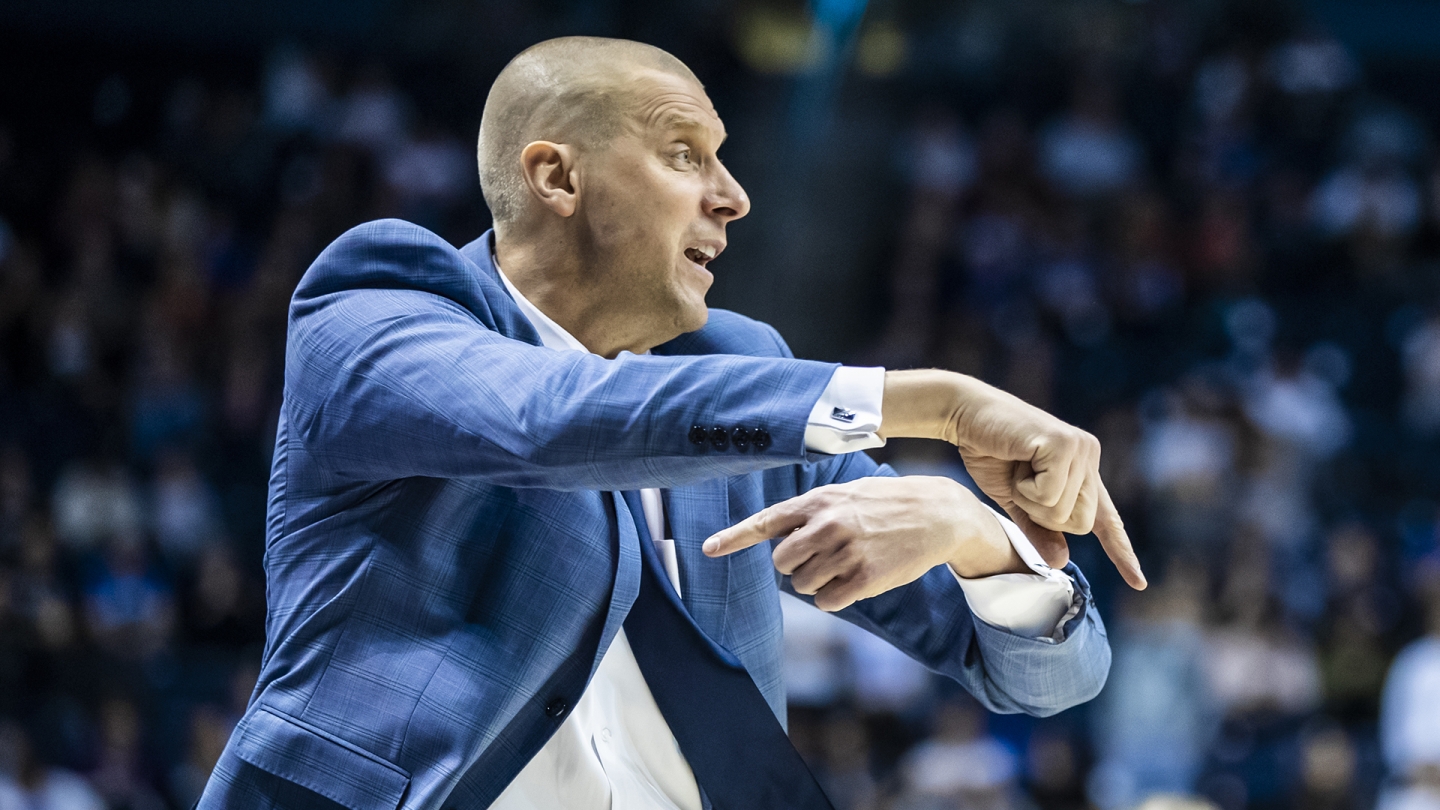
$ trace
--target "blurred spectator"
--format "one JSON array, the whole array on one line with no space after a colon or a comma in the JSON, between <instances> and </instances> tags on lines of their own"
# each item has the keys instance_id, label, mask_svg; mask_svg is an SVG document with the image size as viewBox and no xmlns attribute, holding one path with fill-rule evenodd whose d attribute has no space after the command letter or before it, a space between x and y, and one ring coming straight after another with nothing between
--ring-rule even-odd
<instances>
[{"instance_id":1,"label":"blurred spectator","mask_svg":"<svg viewBox=\"0 0 1440 810\"><path fill-rule=\"evenodd\" d=\"M352 85L341 104L335 135L340 141L364 147L378 155L384 154L399 143L405 132L406 124L405 101L391 81L385 68L377 63L365 67Z\"/></svg>"},{"instance_id":2,"label":"blurred spectator","mask_svg":"<svg viewBox=\"0 0 1440 810\"><path fill-rule=\"evenodd\" d=\"M940 707L933 736L908 752L902 763L902 793L895 806L909 810L924 810L954 807L978 810L1001 810L1018 806L1016 794L1018 767L1017 757L997 740L985 733L984 712L967 697L948 701Z\"/></svg>"},{"instance_id":3,"label":"blurred spectator","mask_svg":"<svg viewBox=\"0 0 1440 810\"><path fill-rule=\"evenodd\" d=\"M1091 776L1090 796L1101 810L1131 807L1138 799L1156 792L1186 793L1194 790L1216 730L1217 718L1206 670L1206 651L1202 622L1202 606L1206 584L1203 566L1176 562L1167 572L1163 584L1127 598L1114 628L1112 673L1097 705L1097 721L1095 725L1097 764Z\"/></svg>"},{"instance_id":4,"label":"blurred spectator","mask_svg":"<svg viewBox=\"0 0 1440 810\"><path fill-rule=\"evenodd\" d=\"M780 602L784 626L783 673L788 701L791 706L824 708L839 702L844 696L848 685L846 675L846 642L849 635L844 621L788 595L782 595Z\"/></svg>"},{"instance_id":5,"label":"blurred spectator","mask_svg":"<svg viewBox=\"0 0 1440 810\"><path fill-rule=\"evenodd\" d=\"M1136 806L1133 810L1220 810L1212 803L1202 799L1172 794L1151 796Z\"/></svg>"},{"instance_id":6,"label":"blurred spectator","mask_svg":"<svg viewBox=\"0 0 1440 810\"><path fill-rule=\"evenodd\" d=\"M332 102L327 86L313 59L295 44L286 44L273 49L267 61L264 88L264 121L270 126L283 132L313 133L324 130L332 113Z\"/></svg>"},{"instance_id":7,"label":"blurred spectator","mask_svg":"<svg viewBox=\"0 0 1440 810\"><path fill-rule=\"evenodd\" d=\"M18 615L29 624L27 636L43 650L53 653L65 650L76 640L79 622L64 573L59 565L59 553L52 530L42 517L37 516L28 521L22 531L17 565L11 585L12 606Z\"/></svg>"},{"instance_id":8,"label":"blurred spectator","mask_svg":"<svg viewBox=\"0 0 1440 810\"><path fill-rule=\"evenodd\" d=\"M1327 546L1328 597L1330 604L1328 630L1323 635L1323 666L1326 700L1332 712L1344 719L1375 717L1389 656L1384 642L1399 620L1402 612L1398 596L1383 582L1378 538L1370 528L1360 523L1338 525L1329 535Z\"/></svg>"},{"instance_id":9,"label":"blurred spectator","mask_svg":"<svg viewBox=\"0 0 1440 810\"><path fill-rule=\"evenodd\" d=\"M1047 126L1040 139L1040 161L1046 178L1061 192L1083 198L1115 192L1131 184L1143 169L1143 149L1139 142L1123 123L1113 87L1107 82L1086 78L1075 82L1070 111Z\"/></svg>"},{"instance_id":10,"label":"blurred spectator","mask_svg":"<svg viewBox=\"0 0 1440 810\"><path fill-rule=\"evenodd\" d=\"M109 807L118 810L161 810L165 806L161 798L150 785L141 747L142 728L140 715L136 707L127 700L111 699L103 704L100 711L100 748L97 765L90 774L91 781L105 799Z\"/></svg>"},{"instance_id":11,"label":"blurred spectator","mask_svg":"<svg viewBox=\"0 0 1440 810\"><path fill-rule=\"evenodd\" d=\"M1418 226L1422 210L1420 189L1414 180L1394 168L1384 167L1367 168L1348 166L1337 170L1326 178L1316 189L1313 204L1316 224L1324 232L1332 236L1343 237L1365 230L1382 238L1408 235Z\"/></svg>"},{"instance_id":12,"label":"blurred spectator","mask_svg":"<svg viewBox=\"0 0 1440 810\"><path fill-rule=\"evenodd\" d=\"M63 769L46 765L37 756L30 739L23 729L13 723L0 723L0 772L0 810L107 810L107 802L79 775Z\"/></svg>"},{"instance_id":13,"label":"blurred spectator","mask_svg":"<svg viewBox=\"0 0 1440 810\"><path fill-rule=\"evenodd\" d=\"M1230 567L1225 576L1225 590L1220 600L1227 619L1208 635L1204 657L1209 688L1222 710L1230 716L1270 713L1297 717L1318 706L1321 696L1318 660L1311 644L1285 623L1270 592L1272 580L1268 550L1253 537L1242 535L1235 540Z\"/></svg>"},{"instance_id":14,"label":"blurred spectator","mask_svg":"<svg viewBox=\"0 0 1440 810\"><path fill-rule=\"evenodd\" d=\"M188 454L172 449L162 453L158 461L152 496L151 517L155 536L161 550L173 564L185 565L191 562L206 546L216 542L220 530L217 498L202 478Z\"/></svg>"},{"instance_id":15,"label":"blurred spectator","mask_svg":"<svg viewBox=\"0 0 1440 810\"><path fill-rule=\"evenodd\" d=\"M1265 435L1291 446L1308 460L1331 456L1349 442L1351 431L1350 421L1335 389L1348 378L1348 361L1337 347L1322 346L1311 351L1311 363L1281 362L1258 369L1245 384L1244 406L1247 417ZM1333 376L1326 376L1326 368L1333 369Z\"/></svg>"},{"instance_id":16,"label":"blurred spectator","mask_svg":"<svg viewBox=\"0 0 1440 810\"><path fill-rule=\"evenodd\" d=\"M1406 381L1403 414L1408 425L1419 434L1429 436L1440 432L1440 317L1432 316L1416 328L1404 339L1403 358Z\"/></svg>"},{"instance_id":17,"label":"blurred spectator","mask_svg":"<svg viewBox=\"0 0 1440 810\"><path fill-rule=\"evenodd\" d=\"M1233 503L1239 483L1236 471L1238 431L1224 415L1223 397L1206 379L1193 378L1182 389L1161 391L1148 396L1141 408L1141 439L1136 449L1137 467L1148 491L1155 540L1178 551L1204 554L1218 550L1219 541L1228 534L1232 518Z\"/></svg>"},{"instance_id":18,"label":"blurred spectator","mask_svg":"<svg viewBox=\"0 0 1440 810\"><path fill-rule=\"evenodd\" d=\"M403 143L387 161L384 172L386 181L403 199L420 202L431 201L441 206L452 203L461 197L474 181L474 154L458 140L428 122L421 122L412 138Z\"/></svg>"},{"instance_id":19,"label":"blurred spectator","mask_svg":"<svg viewBox=\"0 0 1440 810\"><path fill-rule=\"evenodd\" d=\"M164 446L171 443L183 443L194 438L203 421L203 398L191 368L193 362L166 324L153 324L143 347L138 378L134 386L130 408L132 450L139 459L149 460Z\"/></svg>"},{"instance_id":20,"label":"blurred spectator","mask_svg":"<svg viewBox=\"0 0 1440 810\"><path fill-rule=\"evenodd\" d=\"M213 543L202 551L195 565L191 585L184 602L187 625L185 630L190 643L239 648L264 641L258 632L264 627L264 611L263 594L240 568L231 549L223 543Z\"/></svg>"},{"instance_id":21,"label":"blurred spectator","mask_svg":"<svg viewBox=\"0 0 1440 810\"><path fill-rule=\"evenodd\" d=\"M1356 783L1358 756L1353 743L1343 730L1333 726L1321 725L1302 735L1301 748L1300 785L1292 805L1297 810L1357 810L1366 804L1358 793Z\"/></svg>"},{"instance_id":22,"label":"blurred spectator","mask_svg":"<svg viewBox=\"0 0 1440 810\"><path fill-rule=\"evenodd\" d=\"M97 459L86 462L73 464L62 473L57 483L53 498L56 531L63 542L72 550L81 551L92 549L108 538L116 536L132 536L139 533L143 524L140 497L128 471L117 464Z\"/></svg>"},{"instance_id":23,"label":"blurred spectator","mask_svg":"<svg viewBox=\"0 0 1440 810\"><path fill-rule=\"evenodd\" d=\"M1268 67L1272 80L1285 93L1298 96L1332 94L1350 87L1357 79L1357 69L1347 51L1338 41L1308 30L1299 36L1277 45L1268 56Z\"/></svg>"},{"instance_id":24,"label":"blurred spectator","mask_svg":"<svg viewBox=\"0 0 1440 810\"><path fill-rule=\"evenodd\" d=\"M103 650L119 660L142 661L162 649L169 642L175 618L173 593L157 567L150 559L142 540L134 535L116 535L93 563L84 588L85 615L90 633Z\"/></svg>"},{"instance_id":25,"label":"blurred spectator","mask_svg":"<svg viewBox=\"0 0 1440 810\"><path fill-rule=\"evenodd\" d=\"M416 223L439 227L444 224L443 213L461 199L476 181L474 150L430 122L422 120L416 127L413 135L398 145L386 159L383 171L388 188L397 195L401 213Z\"/></svg>"},{"instance_id":26,"label":"blurred spectator","mask_svg":"<svg viewBox=\"0 0 1440 810\"><path fill-rule=\"evenodd\" d=\"M860 710L874 714L897 714L904 713L923 701L930 693L932 682L927 669L879 638L846 622L842 627L848 638L845 645L854 703Z\"/></svg>"},{"instance_id":27,"label":"blurred spectator","mask_svg":"<svg viewBox=\"0 0 1440 810\"><path fill-rule=\"evenodd\" d=\"M1424 601L1427 635L1409 644L1396 658L1385 683L1380 721L1380 733L1386 763L1395 782L1393 788L1382 798L1379 806L1385 810L1416 810L1440 806L1440 568L1432 562L1422 569L1420 592Z\"/></svg>"},{"instance_id":28,"label":"blurred spectator","mask_svg":"<svg viewBox=\"0 0 1440 810\"><path fill-rule=\"evenodd\" d=\"M920 358L932 342L936 317L940 314L941 264L960 199L974 183L977 171L975 151L959 119L952 110L937 104L922 108L910 137L907 171L910 198L890 277L891 315L878 353L888 362L903 362Z\"/></svg>"}]
</instances>

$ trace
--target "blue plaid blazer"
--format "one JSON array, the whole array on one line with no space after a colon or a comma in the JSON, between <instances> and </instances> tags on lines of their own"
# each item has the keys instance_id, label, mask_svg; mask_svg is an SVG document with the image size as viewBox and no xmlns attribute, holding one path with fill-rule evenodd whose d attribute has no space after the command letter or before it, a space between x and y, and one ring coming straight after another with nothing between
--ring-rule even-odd
<instances>
[{"instance_id":1,"label":"blue plaid blazer","mask_svg":"<svg viewBox=\"0 0 1440 810\"><path fill-rule=\"evenodd\" d=\"M699 546L707 536L765 507L820 485L893 472L860 453L834 457L806 453L805 420L836 366L795 359L773 328L724 310L712 310L707 326L642 356L625 353L615 359L545 349L499 280L491 258L491 233L458 250L419 226L389 219L365 224L341 236L318 257L295 291L289 317L284 393L269 493L267 537L267 639L258 686L199 802L199 808L486 808L544 744L577 700L636 597L641 566L636 528L617 491L664 487L686 604L699 626L743 661L780 720L785 719L778 592L789 583L777 575L764 544L717 560L704 557ZM839 614L886 639L933 670L956 679L993 711L1047 714L1087 700L1101 689L1111 660L1104 629L1077 572L1085 604L1059 645L1018 637L973 619L954 579L941 567L908 586L857 604ZM693 425L767 429L771 446L721 449L689 440Z\"/></svg>"}]
</instances>

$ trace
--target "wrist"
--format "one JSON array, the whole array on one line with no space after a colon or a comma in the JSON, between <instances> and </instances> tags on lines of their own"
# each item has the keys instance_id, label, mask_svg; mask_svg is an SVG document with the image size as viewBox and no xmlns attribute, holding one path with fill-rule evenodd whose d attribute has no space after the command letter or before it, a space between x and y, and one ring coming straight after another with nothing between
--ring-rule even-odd
<instances>
[{"instance_id":1,"label":"wrist","mask_svg":"<svg viewBox=\"0 0 1440 810\"><path fill-rule=\"evenodd\" d=\"M956 551L947 562L955 574L967 580L1007 573L1027 573L1031 570L1018 553L997 516L967 489L956 483L963 492L964 509L960 520Z\"/></svg>"},{"instance_id":2,"label":"wrist","mask_svg":"<svg viewBox=\"0 0 1440 810\"><path fill-rule=\"evenodd\" d=\"M957 413L963 408L966 395L966 377L957 373L934 369L887 371L885 377L881 427L877 434L886 439L900 437L938 439L953 443Z\"/></svg>"}]
</instances>

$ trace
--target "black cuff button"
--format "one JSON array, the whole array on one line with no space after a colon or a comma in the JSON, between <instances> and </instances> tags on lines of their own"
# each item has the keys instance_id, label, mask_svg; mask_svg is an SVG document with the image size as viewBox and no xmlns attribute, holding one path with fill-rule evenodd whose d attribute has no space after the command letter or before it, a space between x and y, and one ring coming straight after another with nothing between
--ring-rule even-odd
<instances>
[{"instance_id":1,"label":"black cuff button","mask_svg":"<svg viewBox=\"0 0 1440 810\"><path fill-rule=\"evenodd\" d=\"M728 448L729 444L729 440L728 433L724 427L718 425L710 429L709 436L711 445L717 450L724 450Z\"/></svg>"},{"instance_id":2,"label":"black cuff button","mask_svg":"<svg viewBox=\"0 0 1440 810\"><path fill-rule=\"evenodd\" d=\"M545 708L546 715L554 719L558 719L564 716L570 708L568 702L561 698L555 698Z\"/></svg>"},{"instance_id":3,"label":"black cuff button","mask_svg":"<svg viewBox=\"0 0 1440 810\"><path fill-rule=\"evenodd\" d=\"M752 432L750 438L754 446L757 451L763 451L769 448L772 443L772 438L768 431L762 427L758 427Z\"/></svg>"},{"instance_id":4,"label":"black cuff button","mask_svg":"<svg viewBox=\"0 0 1440 810\"><path fill-rule=\"evenodd\" d=\"M732 430L730 435L731 441L737 450L744 451L750 443L751 439L751 435L750 431L743 427L737 427Z\"/></svg>"},{"instance_id":5,"label":"black cuff button","mask_svg":"<svg viewBox=\"0 0 1440 810\"><path fill-rule=\"evenodd\" d=\"M708 431L703 426L695 425L689 430L688 437L689 441L693 444L699 446L704 444L708 435Z\"/></svg>"}]
</instances>

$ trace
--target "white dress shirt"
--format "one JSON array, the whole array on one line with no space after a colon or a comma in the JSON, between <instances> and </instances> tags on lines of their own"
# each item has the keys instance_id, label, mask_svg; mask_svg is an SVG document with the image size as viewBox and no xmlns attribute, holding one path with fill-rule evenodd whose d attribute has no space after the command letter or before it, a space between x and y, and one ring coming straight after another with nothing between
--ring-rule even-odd
<instances>
[{"instance_id":1,"label":"white dress shirt","mask_svg":"<svg viewBox=\"0 0 1440 810\"><path fill-rule=\"evenodd\" d=\"M573 712L491 806L497 810L702 810L697 782L650 691L622 627L607 650ZM1059 640L1064 622L1078 610L1070 577L1047 567L1018 527L997 513L1013 545L1034 574L1008 574L969 580L956 576L973 613L980 619L1018 634ZM880 427L884 368L839 367L810 414L805 435L807 450L835 454L881 446L885 441L876 435ZM672 586L681 591L673 539L666 536L662 499L658 488L639 491L645 519ZM527 300L501 271L502 281L547 348L588 351L581 343Z\"/></svg>"}]
</instances>

